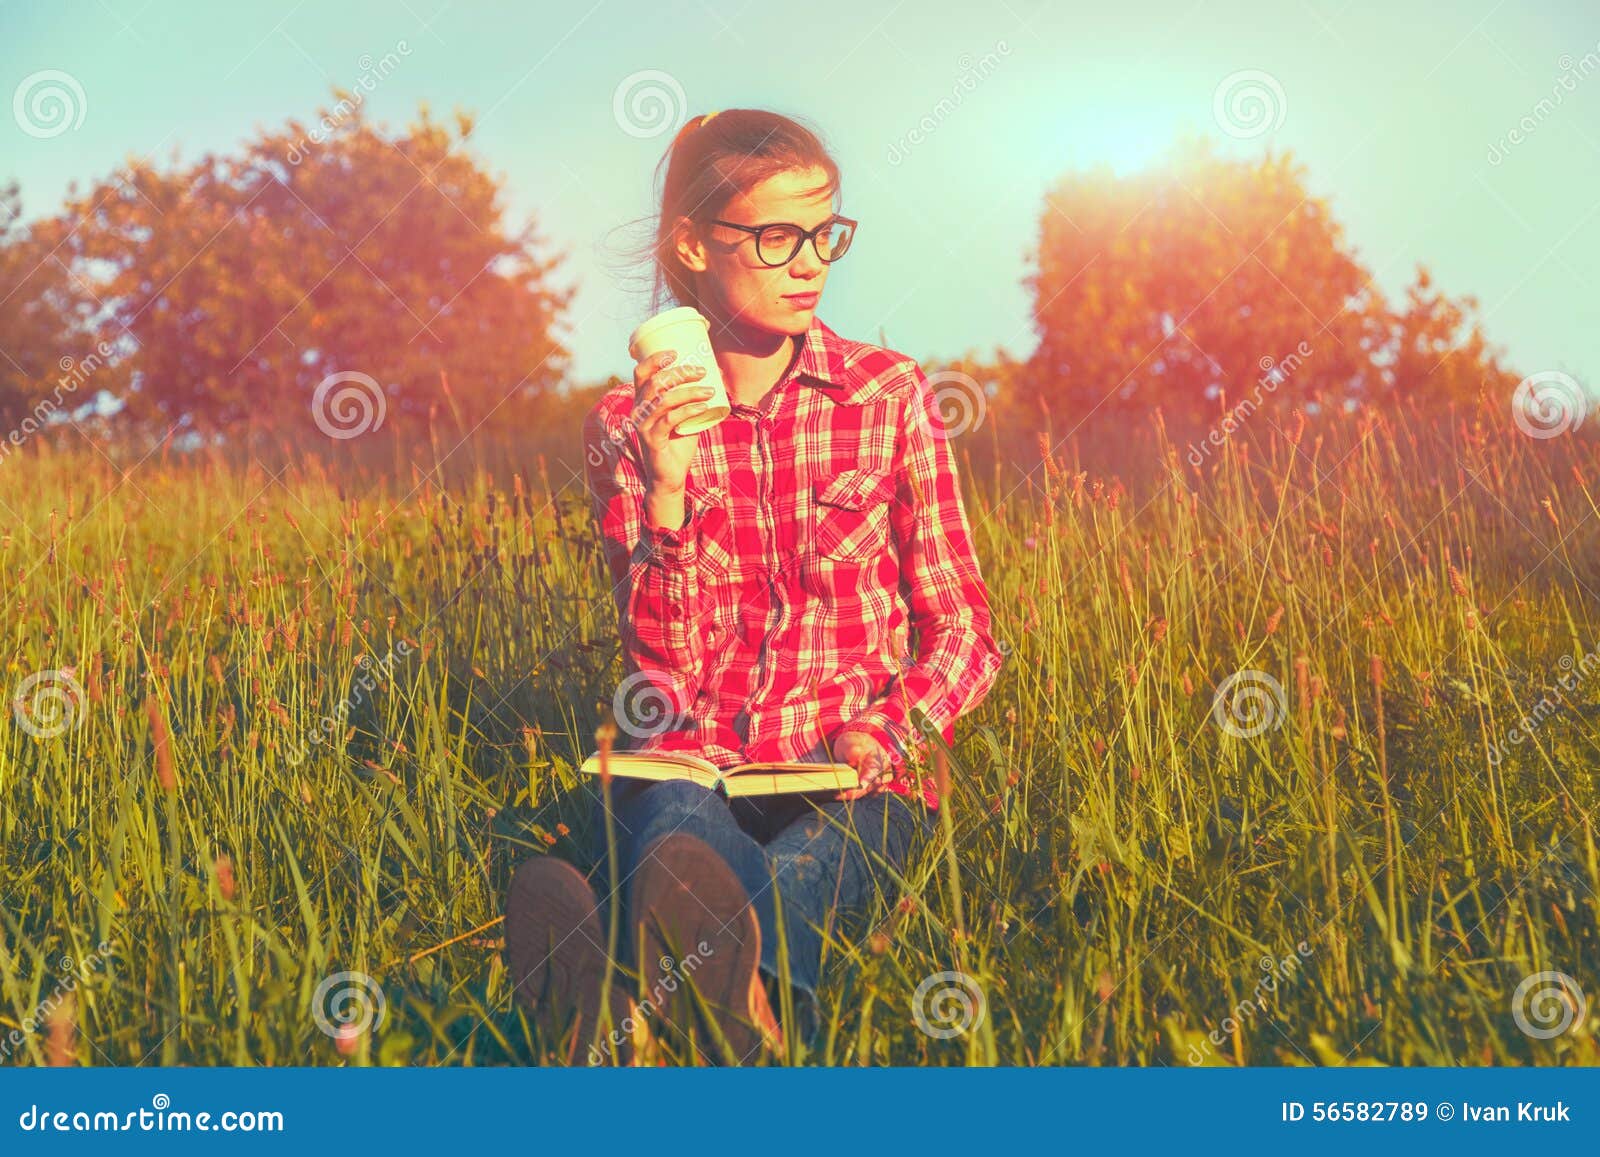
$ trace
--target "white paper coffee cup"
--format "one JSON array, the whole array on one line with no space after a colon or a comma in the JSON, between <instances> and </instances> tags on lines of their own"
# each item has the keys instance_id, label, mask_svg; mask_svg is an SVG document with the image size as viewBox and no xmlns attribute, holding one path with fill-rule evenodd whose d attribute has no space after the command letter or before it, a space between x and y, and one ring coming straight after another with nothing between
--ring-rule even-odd
<instances>
[{"instance_id":1,"label":"white paper coffee cup","mask_svg":"<svg viewBox=\"0 0 1600 1157\"><path fill-rule=\"evenodd\" d=\"M629 353L636 363L664 350L673 350L678 355L672 365L696 365L705 368L705 377L668 390L669 396L679 389L710 387L716 392L706 400L707 409L676 427L678 433L693 434L716 425L730 414L731 408L725 385L711 345L708 321L697 309L685 306L666 310L645 321L634 331L629 340Z\"/></svg>"}]
</instances>

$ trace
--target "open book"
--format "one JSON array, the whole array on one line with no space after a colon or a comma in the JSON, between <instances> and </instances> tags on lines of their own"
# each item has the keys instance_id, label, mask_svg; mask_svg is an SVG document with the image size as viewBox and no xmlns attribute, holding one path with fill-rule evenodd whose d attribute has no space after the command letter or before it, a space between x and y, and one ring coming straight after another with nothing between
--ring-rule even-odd
<instances>
[{"instance_id":1,"label":"open book","mask_svg":"<svg viewBox=\"0 0 1600 1157\"><path fill-rule=\"evenodd\" d=\"M663 781L688 780L713 790L721 790L728 798L819 791L834 791L858 788L859 778L856 769L847 764L800 761L745 763L723 771L707 760L682 752L655 751L642 753L612 752L608 761L610 773L618 777ZM581 772L598 776L600 772L599 756L595 753L589 756L580 767Z\"/></svg>"}]
</instances>

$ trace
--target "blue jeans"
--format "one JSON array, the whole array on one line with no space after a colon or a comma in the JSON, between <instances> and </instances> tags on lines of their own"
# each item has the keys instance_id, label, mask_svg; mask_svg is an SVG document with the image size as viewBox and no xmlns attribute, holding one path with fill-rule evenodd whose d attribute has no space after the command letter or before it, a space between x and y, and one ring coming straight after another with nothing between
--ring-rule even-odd
<instances>
[{"instance_id":1,"label":"blue jeans","mask_svg":"<svg viewBox=\"0 0 1600 1157\"><path fill-rule=\"evenodd\" d=\"M824 930L839 935L856 930L870 915L879 895L893 895L893 879L886 868L902 871L916 843L934 831L933 812L892 793L879 793L846 803L804 794L727 799L717 792L686 781L613 780L612 792L618 854L618 876L624 897L644 851L654 839L671 832L684 832L702 839L730 865L755 907L761 929L763 973L778 977L778 926L774 892L780 896L791 983L814 1002L821 968ZM603 895L608 888L603 811L596 800L599 864L593 877Z\"/></svg>"}]
</instances>

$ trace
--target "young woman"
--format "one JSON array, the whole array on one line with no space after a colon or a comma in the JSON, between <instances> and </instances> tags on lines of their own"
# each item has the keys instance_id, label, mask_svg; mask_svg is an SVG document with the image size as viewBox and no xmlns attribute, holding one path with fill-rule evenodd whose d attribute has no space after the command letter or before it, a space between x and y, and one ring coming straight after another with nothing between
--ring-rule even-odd
<instances>
[{"instance_id":1,"label":"young woman","mask_svg":"<svg viewBox=\"0 0 1600 1157\"><path fill-rule=\"evenodd\" d=\"M910 776L914 706L951 742L954 720L983 700L1002 666L953 458L928 381L912 357L838 336L815 315L831 265L847 254L857 223L838 214L839 168L816 135L798 122L765 110L729 109L690 120L668 149L654 252L657 295L705 314L733 412L712 428L685 436L675 428L704 407L698 367L672 367L669 353L636 364L633 383L607 392L585 419L588 480L615 588L627 678L670 706L663 724L628 726L633 750L693 751L721 767L768 760L836 761L857 767L862 786L833 798L793 795L732 800L688 782L614 781L613 799L627 935L647 993L641 1006L614 990L614 1020L649 1018L661 993L693 982L739 1061L780 1038L763 976L779 976L782 928L789 978L813 1016L825 935L857 927L934 824L935 788ZM602 907L578 870L549 856L521 865L507 897L506 957L517 996L529 1009L579 1014L585 1039L594 1021L605 963Z\"/></svg>"}]
</instances>

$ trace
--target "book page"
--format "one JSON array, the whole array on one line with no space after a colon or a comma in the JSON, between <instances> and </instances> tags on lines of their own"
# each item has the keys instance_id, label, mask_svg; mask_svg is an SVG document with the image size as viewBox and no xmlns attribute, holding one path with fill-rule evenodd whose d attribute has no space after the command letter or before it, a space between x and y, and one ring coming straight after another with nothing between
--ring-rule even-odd
<instances>
[{"instance_id":1,"label":"book page","mask_svg":"<svg viewBox=\"0 0 1600 1157\"><path fill-rule=\"evenodd\" d=\"M856 770L848 765L811 764L809 770L753 771L741 768L738 776L729 775L724 778L724 788L729 798L760 795L777 795L812 791L831 792L859 787L859 778Z\"/></svg>"},{"instance_id":2,"label":"book page","mask_svg":"<svg viewBox=\"0 0 1600 1157\"><path fill-rule=\"evenodd\" d=\"M799 773L812 772L854 775L854 769L847 764L830 762L810 761L775 761L740 764L722 773L724 778L755 773Z\"/></svg>"},{"instance_id":3,"label":"book page","mask_svg":"<svg viewBox=\"0 0 1600 1157\"><path fill-rule=\"evenodd\" d=\"M720 775L715 765L698 757L680 752L618 752L609 757L610 772L617 776L657 780L685 779L713 788L720 780ZM585 774L600 775L599 755L596 751L586 759L579 770Z\"/></svg>"}]
</instances>

